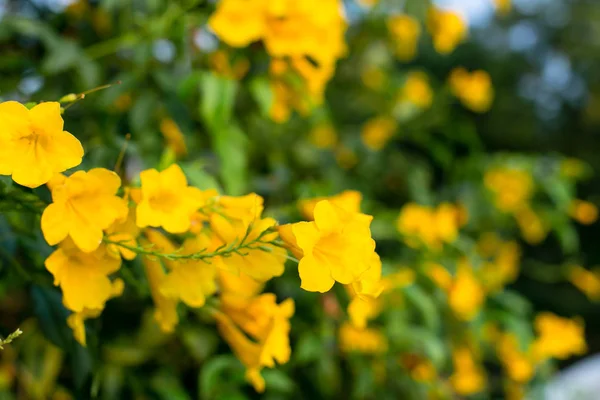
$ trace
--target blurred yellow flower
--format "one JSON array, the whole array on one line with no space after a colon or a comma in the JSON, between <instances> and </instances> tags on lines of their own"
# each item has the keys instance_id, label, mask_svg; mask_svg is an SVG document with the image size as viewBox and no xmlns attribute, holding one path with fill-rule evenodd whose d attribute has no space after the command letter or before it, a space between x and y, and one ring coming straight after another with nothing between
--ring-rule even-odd
<instances>
[{"instance_id":1,"label":"blurred yellow flower","mask_svg":"<svg viewBox=\"0 0 600 400\"><path fill-rule=\"evenodd\" d=\"M62 289L64 306L74 312L82 312L86 309L93 310L102 310L107 300L113 297L123 283L116 280L111 282L109 275L119 270L121 263L121 258L108 252L104 245L98 247L95 251L86 253L79 249L71 239L63 240L60 245L45 261L45 267L54 276L54 284Z\"/></svg>"},{"instance_id":2,"label":"blurred yellow flower","mask_svg":"<svg viewBox=\"0 0 600 400\"><path fill-rule=\"evenodd\" d=\"M453 278L449 271L444 267L440 264L434 263L426 263L425 270L426 274L438 287L447 291L450 290L453 283Z\"/></svg>"},{"instance_id":3,"label":"blurred yellow flower","mask_svg":"<svg viewBox=\"0 0 600 400\"><path fill-rule=\"evenodd\" d=\"M194 187L188 186L187 180L181 168L177 164L173 164L161 172L151 168L140 173L141 185L141 198L136 210L136 221L139 227L161 227L171 233L184 233L190 229L192 216L204 203L204 197L201 191Z\"/></svg>"},{"instance_id":4,"label":"blurred yellow flower","mask_svg":"<svg viewBox=\"0 0 600 400\"><path fill-rule=\"evenodd\" d=\"M371 354L385 353L388 348L387 338L377 329L367 328L362 329L356 327L349 323L345 323L340 327L339 334L339 341L341 350L348 353L355 352Z\"/></svg>"},{"instance_id":5,"label":"blurred yellow flower","mask_svg":"<svg viewBox=\"0 0 600 400\"><path fill-rule=\"evenodd\" d=\"M418 382L433 382L437 377L437 370L431 361L417 354L408 353L402 355L400 359L401 364L409 373L412 379Z\"/></svg>"},{"instance_id":6,"label":"blurred yellow flower","mask_svg":"<svg viewBox=\"0 0 600 400\"><path fill-rule=\"evenodd\" d=\"M395 51L399 60L404 61L409 61L415 58L417 51L419 38L421 34L421 27L418 20L408 15L395 15L388 19L387 26L395 46Z\"/></svg>"},{"instance_id":7,"label":"blurred yellow flower","mask_svg":"<svg viewBox=\"0 0 600 400\"><path fill-rule=\"evenodd\" d=\"M185 138L178 125L171 118L166 118L161 121L160 126L160 130L165 140L168 147L171 148L177 157L181 157L187 155L187 147L185 142Z\"/></svg>"},{"instance_id":8,"label":"blurred yellow flower","mask_svg":"<svg viewBox=\"0 0 600 400\"><path fill-rule=\"evenodd\" d=\"M47 242L51 245L55 245L69 236L80 249L85 252L91 252L97 249L102 242L103 230L109 228L114 222L127 216L128 210L126 202L116 194L121 185L121 180L114 172L101 168L96 168L87 172L83 171L78 171L64 180L62 184L55 185L52 190L53 203L44 210L41 220L41 228Z\"/></svg>"},{"instance_id":9,"label":"blurred yellow flower","mask_svg":"<svg viewBox=\"0 0 600 400\"><path fill-rule=\"evenodd\" d=\"M526 242L533 245L539 244L546 238L549 229L546 222L540 218L540 216L528 206L520 209L515 213L515 217L519 226L522 235Z\"/></svg>"},{"instance_id":10,"label":"blurred yellow flower","mask_svg":"<svg viewBox=\"0 0 600 400\"><path fill-rule=\"evenodd\" d=\"M574 355L579 355L584 354L587 350L583 321L579 319L573 319L563 318L548 312L542 312L537 315L534 324L538 336L535 340L532 346L533 355L536 360L542 361L549 358L554 358L562 360L566 359Z\"/></svg>"},{"instance_id":11,"label":"blurred yellow flower","mask_svg":"<svg viewBox=\"0 0 600 400\"><path fill-rule=\"evenodd\" d=\"M289 361L291 351L289 343L290 319L294 313L294 303L292 299L288 299L277 305L275 294L267 293L251 298L230 296L222 298L220 311L214 314L220 334L230 346L237 357L246 368L246 378L258 392L263 392L265 388L265 382L259 371L264 367L274 368L275 362L283 364Z\"/></svg>"},{"instance_id":12,"label":"blurred yellow flower","mask_svg":"<svg viewBox=\"0 0 600 400\"><path fill-rule=\"evenodd\" d=\"M295 245L303 252L298 267L301 280L301 287L307 291L328 292L336 281L345 284L356 283L361 280L363 275L372 265L375 243L371 237L370 228L372 217L358 213L351 213L339 207L327 200L322 200L314 207L314 222L302 222L291 225L292 231L295 238Z\"/></svg>"},{"instance_id":13,"label":"blurred yellow flower","mask_svg":"<svg viewBox=\"0 0 600 400\"><path fill-rule=\"evenodd\" d=\"M519 265L521 252L518 244L513 241L503 241L494 233L489 232L482 235L477 244L478 253L485 259L480 273L483 284L488 292L496 292L502 289L507 283L511 283L517 278L519 271Z\"/></svg>"},{"instance_id":14,"label":"blurred yellow flower","mask_svg":"<svg viewBox=\"0 0 600 400\"><path fill-rule=\"evenodd\" d=\"M342 145L337 147L335 152L335 156L337 164L342 168L347 170L353 168L358 162L358 158L354 151L347 147Z\"/></svg>"},{"instance_id":15,"label":"blurred yellow flower","mask_svg":"<svg viewBox=\"0 0 600 400\"><path fill-rule=\"evenodd\" d=\"M363 68L361 74L361 80L364 85L369 88L375 90L381 89L384 85L386 81L387 77L384 71L379 67L374 65L370 65Z\"/></svg>"},{"instance_id":16,"label":"blurred yellow flower","mask_svg":"<svg viewBox=\"0 0 600 400\"><path fill-rule=\"evenodd\" d=\"M0 119L2 126L0 133L0 175L9 175L18 184L32 188L40 186L49 181L55 174L74 167L80 164L84 153L83 148L79 140L69 133L63 130L64 122L62 118L60 104L56 102L41 103L29 110L22 104L12 101L0 103Z\"/></svg>"},{"instance_id":17,"label":"blurred yellow flower","mask_svg":"<svg viewBox=\"0 0 600 400\"><path fill-rule=\"evenodd\" d=\"M352 190L347 190L334 196L322 197L300 200L298 202L298 207L304 217L310 220L314 220L314 210L316 205L323 200L328 200L332 204L345 210L350 213L360 213L360 206L362 199L362 195L360 192Z\"/></svg>"},{"instance_id":18,"label":"blurred yellow flower","mask_svg":"<svg viewBox=\"0 0 600 400\"><path fill-rule=\"evenodd\" d=\"M230 79L239 80L243 78L247 73L250 67L250 64L247 58L242 58L232 62L228 53L223 50L218 50L210 55L209 61L213 71L222 76Z\"/></svg>"},{"instance_id":19,"label":"blurred yellow flower","mask_svg":"<svg viewBox=\"0 0 600 400\"><path fill-rule=\"evenodd\" d=\"M316 126L310 131L309 136L309 141L316 147L320 149L332 149L336 146L338 139L336 130L334 129L332 125L326 123L324 124L320 124Z\"/></svg>"},{"instance_id":20,"label":"blurred yellow flower","mask_svg":"<svg viewBox=\"0 0 600 400\"><path fill-rule=\"evenodd\" d=\"M512 0L494 0L494 3L497 9L498 13L504 15L508 14L511 10L512 6Z\"/></svg>"},{"instance_id":21,"label":"blurred yellow flower","mask_svg":"<svg viewBox=\"0 0 600 400\"><path fill-rule=\"evenodd\" d=\"M453 70L450 75L449 81L451 89L455 96L462 102L464 106L475 112L482 113L487 112L491 107L494 97L494 90L491 79L488 73L482 70L478 70L470 72L461 67Z\"/></svg>"},{"instance_id":22,"label":"blurred yellow flower","mask_svg":"<svg viewBox=\"0 0 600 400\"><path fill-rule=\"evenodd\" d=\"M576 199L571 204L569 208L569 215L578 222L582 224L588 225L592 224L597 221L598 217L598 209L596 205L590 202Z\"/></svg>"},{"instance_id":23,"label":"blurred yellow flower","mask_svg":"<svg viewBox=\"0 0 600 400\"><path fill-rule=\"evenodd\" d=\"M600 273L590 271L578 265L573 265L569 267L568 274L568 280L592 301L596 301L600 300Z\"/></svg>"},{"instance_id":24,"label":"blurred yellow flower","mask_svg":"<svg viewBox=\"0 0 600 400\"><path fill-rule=\"evenodd\" d=\"M535 366L529 354L520 350L517 338L512 334L506 333L497 338L496 349L498 357L507 373L508 377L512 380L519 383L525 383L531 380L535 373Z\"/></svg>"},{"instance_id":25,"label":"blurred yellow flower","mask_svg":"<svg viewBox=\"0 0 600 400\"><path fill-rule=\"evenodd\" d=\"M453 281L448 290L448 300L450 308L459 319L466 321L472 320L478 314L482 307L485 300L485 292L481 284L475 276L471 266L465 259L458 261L457 273Z\"/></svg>"},{"instance_id":26,"label":"blurred yellow flower","mask_svg":"<svg viewBox=\"0 0 600 400\"><path fill-rule=\"evenodd\" d=\"M431 106L433 99L433 92L429 84L428 75L421 71L414 71L409 73L407 77L404 85L400 93L399 100L401 102L408 102L419 108L424 109L428 108Z\"/></svg>"},{"instance_id":27,"label":"blurred yellow flower","mask_svg":"<svg viewBox=\"0 0 600 400\"><path fill-rule=\"evenodd\" d=\"M484 179L485 186L493 193L496 207L502 211L507 212L514 212L524 207L533 195L534 189L534 183L530 174L523 170L514 168L499 167L488 170L485 174Z\"/></svg>"},{"instance_id":28,"label":"blurred yellow flower","mask_svg":"<svg viewBox=\"0 0 600 400\"><path fill-rule=\"evenodd\" d=\"M362 129L361 138L364 145L371 150L378 151L385 147L388 141L391 139L398 127L397 122L393 118L385 116L379 116L366 122Z\"/></svg>"},{"instance_id":29,"label":"blurred yellow flower","mask_svg":"<svg viewBox=\"0 0 600 400\"><path fill-rule=\"evenodd\" d=\"M435 50L439 53L445 55L450 53L467 37L468 29L465 21L460 15L454 12L439 9L435 7L431 7L428 12L427 21L427 27L432 37Z\"/></svg>"},{"instance_id":30,"label":"blurred yellow flower","mask_svg":"<svg viewBox=\"0 0 600 400\"><path fill-rule=\"evenodd\" d=\"M408 245L415 248L419 245L419 241L434 250L440 250L443 243L452 243L457 239L460 222L460 212L457 206L447 203L442 203L435 209L428 206L423 206L413 203L409 203L403 207L397 221L397 228L400 233L407 236L405 240Z\"/></svg>"},{"instance_id":31,"label":"blurred yellow flower","mask_svg":"<svg viewBox=\"0 0 600 400\"><path fill-rule=\"evenodd\" d=\"M454 370L450 378L450 383L458 395L467 396L480 392L485 388L486 382L485 372L475 359L472 351L465 347L460 347L453 350L452 355Z\"/></svg>"},{"instance_id":32,"label":"blurred yellow flower","mask_svg":"<svg viewBox=\"0 0 600 400\"><path fill-rule=\"evenodd\" d=\"M221 212L226 218L235 220L245 225L249 225L253 222L259 220L264 209L264 199L255 193L251 193L243 196L218 196L216 199L216 206L221 208Z\"/></svg>"}]
</instances>

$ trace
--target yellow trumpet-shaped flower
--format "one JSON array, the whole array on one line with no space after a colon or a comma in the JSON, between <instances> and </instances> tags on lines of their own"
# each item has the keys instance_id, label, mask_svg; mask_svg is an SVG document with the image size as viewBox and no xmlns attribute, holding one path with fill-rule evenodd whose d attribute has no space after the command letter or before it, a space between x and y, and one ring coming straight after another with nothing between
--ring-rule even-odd
<instances>
[{"instance_id":1,"label":"yellow trumpet-shaped flower","mask_svg":"<svg viewBox=\"0 0 600 400\"><path fill-rule=\"evenodd\" d=\"M295 243L290 243L302 251L302 257L298 265L301 282L301 287L307 291L328 292L336 281L345 284L355 283L361 280L362 275L372 266L372 258L375 246L369 228L372 217L357 213L350 213L326 200L321 200L315 207L314 212L315 222L302 222L291 225Z\"/></svg>"},{"instance_id":2,"label":"yellow trumpet-shaped flower","mask_svg":"<svg viewBox=\"0 0 600 400\"><path fill-rule=\"evenodd\" d=\"M439 9L435 7L431 7L428 12L427 25L428 29L432 36L435 49L438 53L446 55L450 53L467 37L468 29L465 21L460 15L454 12Z\"/></svg>"},{"instance_id":3,"label":"yellow trumpet-shaped flower","mask_svg":"<svg viewBox=\"0 0 600 400\"><path fill-rule=\"evenodd\" d=\"M459 207L448 203L442 203L436 208L410 203L403 207L397 220L397 228L400 233L406 236L406 243L412 247L418 247L421 243L435 250L440 250L444 243L452 243L458 238L459 228L464 221L461 220L461 213Z\"/></svg>"},{"instance_id":4,"label":"yellow trumpet-shaped flower","mask_svg":"<svg viewBox=\"0 0 600 400\"><path fill-rule=\"evenodd\" d=\"M126 217L128 210L126 202L116 194L121 184L121 179L114 172L101 168L97 168L89 171L78 171L64 180L64 184L54 186L52 190L53 203L44 210L41 220L41 228L47 242L51 245L55 245L69 236L82 251L91 252L95 250L100 246L103 235L103 230L108 228L117 220Z\"/></svg>"},{"instance_id":5,"label":"yellow trumpet-shaped flower","mask_svg":"<svg viewBox=\"0 0 600 400\"><path fill-rule=\"evenodd\" d=\"M399 60L404 61L410 61L416 57L419 38L421 34L421 27L418 20L408 15L394 15L386 22L395 47L396 54Z\"/></svg>"},{"instance_id":6,"label":"yellow trumpet-shaped flower","mask_svg":"<svg viewBox=\"0 0 600 400\"><path fill-rule=\"evenodd\" d=\"M536 360L544 360L550 358L554 358L563 360L575 355L583 354L587 351L587 347L583 322L578 319L571 319L560 317L548 312L543 312L536 316L534 324L538 336L532 346L533 355Z\"/></svg>"},{"instance_id":7,"label":"yellow trumpet-shaped flower","mask_svg":"<svg viewBox=\"0 0 600 400\"><path fill-rule=\"evenodd\" d=\"M102 245L92 252L86 253L77 248L72 240L67 239L45 260L45 268L53 275L55 285L60 287L63 293L63 302L65 307L77 313L86 310L102 310L107 300L115 295L115 286L122 285L122 282L110 280L109 275L119 270L122 260L107 251L106 246Z\"/></svg>"},{"instance_id":8,"label":"yellow trumpet-shaped flower","mask_svg":"<svg viewBox=\"0 0 600 400\"><path fill-rule=\"evenodd\" d=\"M63 130L64 122L61 115L60 104L56 102L41 103L29 110L23 105L17 102L9 101L0 104L0 175L12 175L13 180L20 185L34 188L46 183L56 174L80 164L84 153L82 146L78 139L69 133Z\"/></svg>"},{"instance_id":9,"label":"yellow trumpet-shaped flower","mask_svg":"<svg viewBox=\"0 0 600 400\"><path fill-rule=\"evenodd\" d=\"M302 200L298 201L298 206L304 217L310 220L314 220L314 211L316 204L323 200L329 200L332 204L345 210L351 213L360 213L360 206L362 199L362 195L359 191L348 190L333 196L327 197L320 197Z\"/></svg>"},{"instance_id":10,"label":"yellow trumpet-shaped flower","mask_svg":"<svg viewBox=\"0 0 600 400\"><path fill-rule=\"evenodd\" d=\"M449 80L451 88L455 96L468 108L475 112L482 113L487 112L491 107L494 97L494 90L491 79L488 73L482 70L470 72L463 68L456 68L451 72Z\"/></svg>"},{"instance_id":11,"label":"yellow trumpet-shaped flower","mask_svg":"<svg viewBox=\"0 0 600 400\"><path fill-rule=\"evenodd\" d=\"M194 187L188 186L187 180L179 165L174 164L161 172L154 169L145 170L140 173L141 183L141 198L136 210L136 222L139 227L161 227L171 233L184 233L190 229L192 218L194 214L205 202L202 191Z\"/></svg>"}]
</instances>

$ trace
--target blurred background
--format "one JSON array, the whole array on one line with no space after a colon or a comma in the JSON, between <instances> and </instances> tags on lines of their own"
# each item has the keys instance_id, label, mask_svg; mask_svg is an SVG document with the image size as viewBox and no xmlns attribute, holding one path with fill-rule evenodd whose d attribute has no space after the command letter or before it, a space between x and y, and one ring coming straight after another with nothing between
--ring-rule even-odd
<instances>
[{"instance_id":1,"label":"blurred background","mask_svg":"<svg viewBox=\"0 0 600 400\"><path fill-rule=\"evenodd\" d=\"M81 168L114 167L120 152L125 151L123 178L134 184L141 169L165 166L177 160L193 185L234 195L256 192L265 198L266 211L283 223L302 219L297 200L356 190L362 192L362 211L374 216L372 230L386 275L405 267L417 271L416 283L426 278L421 266L430 261L454 264L455 255L490 231L519 243L519 276L486 301L479 317L463 329L475 332L491 321L531 337L533 316L541 310L584 321L588 351L584 357L600 352L600 253L595 242L600 233L594 217L600 198L599 158L600 96L600 2L580 0L440 0L431 4L420 0L343 1L346 49L327 84L323 100L304 108L300 92L287 92L287 110L273 83L275 76L269 54L261 40L239 47L228 46L207 24L217 5L213 0L0 0L0 99L25 102L57 99L99 88L65 110L66 129L81 140L87 152ZM65 322L60 292L48 285L21 282L12 264L40 266L51 250L38 234L20 237L9 215L0 217L0 333L5 335L20 326L25 335L0 354L0 399L133 398L137 399L246 398L510 398L497 361L484 361L489 381L485 392L446 395L412 381L398 356L419 349L436 363L440 381L447 381L450 355L446 340L454 328L428 280L423 289L402 291L401 305L378 320L391 342L387 356L342 355L335 337L346 303L343 290L320 297L299 290L296 268L289 268L284 278L269 283L268 290L296 300L297 308L292 324L292 362L265 374L268 391L260 396L244 385L238 364L201 311L191 310L173 337L159 333L151 320L151 302L130 292L108 304L101 318L91 322L87 349L75 344ZM458 244L440 256L407 245L395 221L408 202L435 207L445 201L462 206L466 215ZM489 171L513 168L527 172L534 188L527 200L534 217L503 211L495 200L504 192L520 191L518 184L491 179ZM458 13L469 34L449 52L440 52L432 41L430 6ZM401 45L411 33L391 21L396 15L409 15L422 26L412 55ZM456 69L487 72L489 80L460 84ZM545 383L553 373L580 359L576 356L544 369L532 383ZM34 221L25 219L16 224L24 231L34 230ZM575 265L587 272L576 276ZM454 34L450 27L440 39Z\"/></svg>"}]
</instances>

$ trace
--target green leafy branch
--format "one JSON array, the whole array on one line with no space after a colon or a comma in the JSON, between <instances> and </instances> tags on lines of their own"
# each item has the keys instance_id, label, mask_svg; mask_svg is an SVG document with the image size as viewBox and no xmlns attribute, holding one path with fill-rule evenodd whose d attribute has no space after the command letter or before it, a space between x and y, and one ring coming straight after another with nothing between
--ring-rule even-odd
<instances>
[{"instance_id":1,"label":"green leafy branch","mask_svg":"<svg viewBox=\"0 0 600 400\"><path fill-rule=\"evenodd\" d=\"M47 204L34 194L18 190L0 190L0 212L19 211L24 211L36 214L40 214L46 208Z\"/></svg>"},{"instance_id":2,"label":"green leafy branch","mask_svg":"<svg viewBox=\"0 0 600 400\"><path fill-rule=\"evenodd\" d=\"M6 339L1 339L0 337L0 350L3 350L4 348L3 346L11 343L18 337L23 333L20 329L17 329L17 330L10 334Z\"/></svg>"}]
</instances>

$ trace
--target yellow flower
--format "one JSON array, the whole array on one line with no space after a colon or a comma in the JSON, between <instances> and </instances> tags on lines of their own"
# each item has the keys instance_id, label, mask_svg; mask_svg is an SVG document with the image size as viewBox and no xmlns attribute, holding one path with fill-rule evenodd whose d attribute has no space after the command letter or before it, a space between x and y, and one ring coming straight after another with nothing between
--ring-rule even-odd
<instances>
[{"instance_id":1,"label":"yellow flower","mask_svg":"<svg viewBox=\"0 0 600 400\"><path fill-rule=\"evenodd\" d=\"M477 70L470 73L465 68L456 68L451 72L449 80L452 92L462 102L464 106L475 112L482 113L487 112L491 107L494 97L494 90L491 79L488 73L482 70Z\"/></svg>"},{"instance_id":2,"label":"yellow flower","mask_svg":"<svg viewBox=\"0 0 600 400\"><path fill-rule=\"evenodd\" d=\"M214 72L229 79L239 80L243 78L249 70L250 66L248 59L244 58L239 59L232 63L231 58L225 50L218 50L210 55L209 61Z\"/></svg>"},{"instance_id":3,"label":"yellow flower","mask_svg":"<svg viewBox=\"0 0 600 400\"><path fill-rule=\"evenodd\" d=\"M77 248L71 240L67 239L62 242L58 248L45 260L45 267L54 276L54 284L60 287L63 293L63 302L65 307L76 313L86 310L102 310L107 300L114 296L115 291L122 282L110 280L108 276L118 271L121 265L121 258L113 255L107 251L106 246L102 245L92 252L86 253Z\"/></svg>"},{"instance_id":4,"label":"yellow flower","mask_svg":"<svg viewBox=\"0 0 600 400\"><path fill-rule=\"evenodd\" d=\"M242 224L247 225L259 219L264 209L264 199L260 196L254 193L242 196L219 196L216 200L216 205L222 208L222 212L227 218L240 221Z\"/></svg>"},{"instance_id":5,"label":"yellow flower","mask_svg":"<svg viewBox=\"0 0 600 400\"><path fill-rule=\"evenodd\" d=\"M569 210L569 215L574 219L580 223L585 225L589 225L594 223L598 218L598 209L595 204L585 201L575 199L571 204Z\"/></svg>"},{"instance_id":6,"label":"yellow flower","mask_svg":"<svg viewBox=\"0 0 600 400\"><path fill-rule=\"evenodd\" d=\"M328 292L336 281L345 284L351 284L361 280L361 276L372 266L372 258L375 246L369 227L372 217L357 213L350 213L326 200L322 200L315 207L314 214L315 218L314 222L301 222L292 225L292 229L298 248L302 250L303 254L298 267L301 280L301 287L307 291Z\"/></svg>"},{"instance_id":7,"label":"yellow flower","mask_svg":"<svg viewBox=\"0 0 600 400\"><path fill-rule=\"evenodd\" d=\"M427 206L423 206L413 203L409 203L403 207L397 221L397 228L400 233L407 236L406 243L413 248L419 246L419 241L434 250L440 250L443 243L452 243L457 239L460 222L460 210L455 206L448 203L442 203L436 209Z\"/></svg>"},{"instance_id":8,"label":"yellow flower","mask_svg":"<svg viewBox=\"0 0 600 400\"><path fill-rule=\"evenodd\" d=\"M360 213L360 206L362 199L362 195L359 191L348 190L333 196L327 197L319 197L310 199L300 200L298 203L298 207L307 220L314 220L314 210L316 205L323 200L328 200L334 205L341 208L350 213Z\"/></svg>"},{"instance_id":9,"label":"yellow flower","mask_svg":"<svg viewBox=\"0 0 600 400\"><path fill-rule=\"evenodd\" d=\"M161 227L171 233L184 233L190 229L192 216L204 203L204 197L201 191L194 187L188 186L186 177L179 166L174 164L160 173L155 168L140 172L141 186L141 199L136 210L136 220L139 227Z\"/></svg>"},{"instance_id":10,"label":"yellow flower","mask_svg":"<svg viewBox=\"0 0 600 400\"><path fill-rule=\"evenodd\" d=\"M155 305L154 318L163 332L173 332L179 320L177 312L177 299L167 297L162 293L161 288L164 284L166 279L166 274L162 264L158 259L149 257L142 257L142 261L145 271L152 298ZM172 253L175 249L162 234L155 231L148 232L155 232L148 235L149 239L160 251ZM141 239L140 244L147 247L151 244L146 241Z\"/></svg>"},{"instance_id":11,"label":"yellow flower","mask_svg":"<svg viewBox=\"0 0 600 400\"><path fill-rule=\"evenodd\" d=\"M385 83L387 78L385 72L379 67L375 65L367 65L362 69L361 76L361 80L364 85L369 88L374 90L378 90L382 88Z\"/></svg>"},{"instance_id":12,"label":"yellow flower","mask_svg":"<svg viewBox=\"0 0 600 400\"><path fill-rule=\"evenodd\" d=\"M498 13L504 15L508 14L511 10L512 6L512 0L494 0L494 3L497 9Z\"/></svg>"},{"instance_id":13,"label":"yellow flower","mask_svg":"<svg viewBox=\"0 0 600 400\"><path fill-rule=\"evenodd\" d=\"M276 239L278 235L274 232L265 232L276 225L276 221L271 218L260 219L249 224L228 220L219 214L213 214L210 219L211 227L220 240L225 244L238 243L245 238L243 243L248 244L261 238L261 242L244 249L241 253L232 253L227 257L220 257L217 266L238 274L241 272L260 282L264 282L272 278L283 274L287 255L285 249L268 243Z\"/></svg>"},{"instance_id":14,"label":"yellow flower","mask_svg":"<svg viewBox=\"0 0 600 400\"><path fill-rule=\"evenodd\" d=\"M483 390L486 384L485 372L475 360L472 351L467 348L463 347L454 350L452 356L454 368L454 371L450 378L450 382L457 394L464 396L475 394Z\"/></svg>"},{"instance_id":15,"label":"yellow flower","mask_svg":"<svg viewBox=\"0 0 600 400\"><path fill-rule=\"evenodd\" d=\"M431 106L433 99L433 92L429 84L428 76L424 72L418 71L413 71L407 77L405 83L400 95L400 102L408 102L419 108L424 109L428 108Z\"/></svg>"},{"instance_id":16,"label":"yellow flower","mask_svg":"<svg viewBox=\"0 0 600 400\"><path fill-rule=\"evenodd\" d=\"M335 152L335 156L337 164L342 168L347 170L353 168L358 162L358 158L353 150L345 146L339 146Z\"/></svg>"},{"instance_id":17,"label":"yellow flower","mask_svg":"<svg viewBox=\"0 0 600 400\"><path fill-rule=\"evenodd\" d=\"M126 202L115 195L121 184L121 179L114 172L101 168L96 168L87 172L83 171L78 171L66 179L62 185L55 186L52 190L53 203L44 210L41 220L41 228L47 242L51 245L55 245L69 236L82 251L91 252L97 249L102 242L103 230L109 228L116 220L126 217L128 210Z\"/></svg>"},{"instance_id":18,"label":"yellow flower","mask_svg":"<svg viewBox=\"0 0 600 400\"><path fill-rule=\"evenodd\" d=\"M426 274L438 287L447 291L450 290L453 283L453 278L449 271L441 265L436 263L428 263L426 266Z\"/></svg>"},{"instance_id":19,"label":"yellow flower","mask_svg":"<svg viewBox=\"0 0 600 400\"><path fill-rule=\"evenodd\" d=\"M345 352L357 352L371 354L385 353L388 348L387 338L378 330L369 328L358 328L348 323L344 323L340 328L339 333L340 348Z\"/></svg>"},{"instance_id":20,"label":"yellow flower","mask_svg":"<svg viewBox=\"0 0 600 400\"><path fill-rule=\"evenodd\" d=\"M507 373L508 377L515 382L524 383L528 382L533 378L535 371L535 366L528 354L525 353L520 350L517 339L513 334L502 334L496 345L498 357Z\"/></svg>"},{"instance_id":21,"label":"yellow flower","mask_svg":"<svg viewBox=\"0 0 600 400\"><path fill-rule=\"evenodd\" d=\"M394 15L387 22L388 29L394 42L397 57L402 61L408 61L413 60L417 52L419 38L421 34L421 28L419 22L413 17L406 15Z\"/></svg>"},{"instance_id":22,"label":"yellow flower","mask_svg":"<svg viewBox=\"0 0 600 400\"><path fill-rule=\"evenodd\" d=\"M503 212L514 212L524 207L532 196L534 191L534 183L531 175L527 172L521 169L500 167L488 170L485 174L484 179L485 186L494 194L494 199L496 207Z\"/></svg>"},{"instance_id":23,"label":"yellow flower","mask_svg":"<svg viewBox=\"0 0 600 400\"><path fill-rule=\"evenodd\" d=\"M137 225L135 219L136 212L134 207L131 207L125 217L115 221L105 232L107 237L112 241L118 243L122 243L131 247L136 247L137 243L136 239L139 236L140 230ZM108 244L107 247L113 254L120 254L125 260L132 260L136 257L137 253L124 247L114 244Z\"/></svg>"},{"instance_id":24,"label":"yellow flower","mask_svg":"<svg viewBox=\"0 0 600 400\"><path fill-rule=\"evenodd\" d=\"M161 121L160 126L160 130L167 144L167 146L171 148L177 157L181 157L187 155L187 147L185 142L185 138L179 127L172 119L166 118Z\"/></svg>"},{"instance_id":25,"label":"yellow flower","mask_svg":"<svg viewBox=\"0 0 600 400\"><path fill-rule=\"evenodd\" d=\"M412 379L418 382L433 382L437 377L437 372L435 367L431 361L417 354L408 353L402 355L400 361L403 367L407 369Z\"/></svg>"},{"instance_id":26,"label":"yellow flower","mask_svg":"<svg viewBox=\"0 0 600 400\"><path fill-rule=\"evenodd\" d=\"M569 268L568 280L592 301L596 301L600 300L600 274L588 270L578 265L574 265Z\"/></svg>"},{"instance_id":27,"label":"yellow flower","mask_svg":"<svg viewBox=\"0 0 600 400\"><path fill-rule=\"evenodd\" d=\"M51 102L41 103L29 110L19 102L9 101L0 104L0 120L2 124L0 131L0 175L12 175L12 179L17 183L31 188L35 188L48 182L55 174L76 166L81 163L84 152L79 140L69 133L63 130L64 122L61 116L60 106L59 102Z\"/></svg>"},{"instance_id":28,"label":"yellow flower","mask_svg":"<svg viewBox=\"0 0 600 400\"><path fill-rule=\"evenodd\" d=\"M262 290L264 286L264 282L258 282L242 272L238 274L222 269L218 271L218 279L221 297L234 296L240 298L251 298L259 294Z\"/></svg>"},{"instance_id":29,"label":"yellow flower","mask_svg":"<svg viewBox=\"0 0 600 400\"><path fill-rule=\"evenodd\" d=\"M517 277L519 272L520 250L519 245L513 241L503 241L494 233L487 233L482 235L478 243L478 250L481 255L486 261L481 269L482 280L487 291L494 292L501 290L506 284L514 281Z\"/></svg>"},{"instance_id":30,"label":"yellow flower","mask_svg":"<svg viewBox=\"0 0 600 400\"><path fill-rule=\"evenodd\" d=\"M236 356L246 368L246 378L258 392L263 392L265 388L265 382L259 371L264 367L274 368L275 362L283 364L289 361L291 351L289 343L290 319L294 313L294 303L292 299L287 299L280 304L276 304L275 294L268 293L252 298L230 296L222 298L221 311L214 314L220 334L232 349Z\"/></svg>"},{"instance_id":31,"label":"yellow flower","mask_svg":"<svg viewBox=\"0 0 600 400\"><path fill-rule=\"evenodd\" d=\"M371 7L375 5L380 1L378 0L358 0L358 3L363 6L366 7Z\"/></svg>"},{"instance_id":32,"label":"yellow flower","mask_svg":"<svg viewBox=\"0 0 600 400\"><path fill-rule=\"evenodd\" d=\"M337 143L337 134L334 128L329 124L319 124L310 131L309 137L309 141L316 147L320 149L330 149L334 148Z\"/></svg>"},{"instance_id":33,"label":"yellow flower","mask_svg":"<svg viewBox=\"0 0 600 400\"><path fill-rule=\"evenodd\" d=\"M473 274L472 268L466 260L460 260L459 263L456 276L448 292L448 300L450 307L458 318L465 321L472 320L479 312L485 300L485 293L480 283Z\"/></svg>"},{"instance_id":34,"label":"yellow flower","mask_svg":"<svg viewBox=\"0 0 600 400\"><path fill-rule=\"evenodd\" d=\"M381 279L381 262L377 254L373 252L373 261L371 266L363 275L361 281L347 287L350 293L353 297L348 306L348 313L352 324L356 327L362 329L366 328L368 320L375 318L381 311L381 303L377 298L384 289L384 285Z\"/></svg>"},{"instance_id":35,"label":"yellow flower","mask_svg":"<svg viewBox=\"0 0 600 400\"><path fill-rule=\"evenodd\" d=\"M370 120L362 127L361 138L364 145L371 150L378 151L382 149L393 136L397 128L397 123L392 117L380 116L382 117L377 117Z\"/></svg>"},{"instance_id":36,"label":"yellow flower","mask_svg":"<svg viewBox=\"0 0 600 400\"><path fill-rule=\"evenodd\" d=\"M533 245L541 243L546 238L548 231L548 227L546 222L540 218L538 214L533 211L529 206L525 206L525 207L517 211L515 215L518 224L523 237L528 243Z\"/></svg>"},{"instance_id":37,"label":"yellow flower","mask_svg":"<svg viewBox=\"0 0 600 400\"><path fill-rule=\"evenodd\" d=\"M548 312L542 312L537 315L534 323L538 336L534 342L532 348L534 358L541 361L550 358L554 358L563 360L575 355L579 355L584 354L587 350L583 321L576 319L563 318Z\"/></svg>"},{"instance_id":38,"label":"yellow flower","mask_svg":"<svg viewBox=\"0 0 600 400\"><path fill-rule=\"evenodd\" d=\"M438 53L446 55L450 53L466 38L468 31L466 23L461 16L456 13L439 9L435 7L431 7L428 12L427 21L427 26L429 31L432 36L435 49Z\"/></svg>"}]
</instances>

